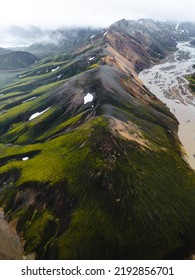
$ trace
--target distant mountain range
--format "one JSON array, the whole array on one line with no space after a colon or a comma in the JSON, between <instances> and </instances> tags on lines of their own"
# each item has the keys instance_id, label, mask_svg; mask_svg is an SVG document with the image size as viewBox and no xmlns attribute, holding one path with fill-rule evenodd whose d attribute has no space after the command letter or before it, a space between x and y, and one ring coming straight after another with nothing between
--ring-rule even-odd
<instances>
[{"instance_id":1,"label":"distant mountain range","mask_svg":"<svg viewBox=\"0 0 195 280\"><path fill-rule=\"evenodd\" d=\"M80 44L85 43L89 40L91 36L96 35L104 29L96 28L59 28L55 30L46 30L33 26L24 27L14 26L11 27L6 29L1 29L0 42L1 42L0 46L4 48L4 45L9 46L9 48L22 47L20 46L26 47L33 45L32 48L33 50L38 51L37 45L45 48L48 47L48 50L52 49L56 49L58 51L62 49L65 50L72 50L73 47L78 47ZM191 37L195 36L194 27L195 23L185 22L178 23L167 21L163 22L146 19L141 19L137 21L131 20L127 20L132 26L132 33L134 28L140 28L143 33L146 28L148 33L150 27L152 32L155 31L153 28L159 28L164 32L170 34L178 41L187 39ZM30 52L31 47L29 49Z\"/></svg>"},{"instance_id":2,"label":"distant mountain range","mask_svg":"<svg viewBox=\"0 0 195 280\"><path fill-rule=\"evenodd\" d=\"M178 138L178 122L168 108L149 91L138 78L137 74L142 70L157 63L175 50L177 40L188 40L195 35L195 26L190 23L179 24L142 19L138 21L120 20L104 30L81 29L74 32L60 30L52 32L56 37L58 33L61 40L56 44L34 44L26 49L37 56L20 53L27 63L18 65L18 51L1 55L8 59L10 55L13 59L7 62L15 68L23 66L28 67L22 72L17 72L16 81L0 88L0 205L4 208L6 219L16 224L16 229L24 241L24 254L33 256L37 259L144 259L187 258L195 251L195 174L184 159L181 144Z\"/></svg>"},{"instance_id":3,"label":"distant mountain range","mask_svg":"<svg viewBox=\"0 0 195 280\"><path fill-rule=\"evenodd\" d=\"M0 52L4 54L0 54L0 69L4 69L11 70L24 68L28 67L34 63L39 60L39 58L32 54L28 52L18 51L7 51L2 49Z\"/></svg>"}]
</instances>

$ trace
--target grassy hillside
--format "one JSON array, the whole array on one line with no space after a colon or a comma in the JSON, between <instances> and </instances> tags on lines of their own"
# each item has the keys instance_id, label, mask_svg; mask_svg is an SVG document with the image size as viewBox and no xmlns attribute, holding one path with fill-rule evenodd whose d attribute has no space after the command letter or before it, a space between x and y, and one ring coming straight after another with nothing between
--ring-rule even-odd
<instances>
[{"instance_id":1,"label":"grassy hillside","mask_svg":"<svg viewBox=\"0 0 195 280\"><path fill-rule=\"evenodd\" d=\"M11 69L11 70L23 68L29 67L31 65L36 61L39 60L36 56L30 53L26 52L17 51L14 51L10 52L3 54L0 55L0 69Z\"/></svg>"}]
</instances>

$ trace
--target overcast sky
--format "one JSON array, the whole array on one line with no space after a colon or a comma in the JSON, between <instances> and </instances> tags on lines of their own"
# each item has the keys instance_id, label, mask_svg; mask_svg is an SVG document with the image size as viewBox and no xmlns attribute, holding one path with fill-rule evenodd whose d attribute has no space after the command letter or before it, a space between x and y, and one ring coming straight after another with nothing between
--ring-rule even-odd
<instances>
[{"instance_id":1,"label":"overcast sky","mask_svg":"<svg viewBox=\"0 0 195 280\"><path fill-rule=\"evenodd\" d=\"M104 27L108 26L114 22L123 18L129 19L150 18L162 20L194 21L195 21L195 0L164 0L160 1L148 0L3 0L1 3L1 8L0 27L6 25L36 25L44 27L55 28L59 26L99 26Z\"/></svg>"}]
</instances>

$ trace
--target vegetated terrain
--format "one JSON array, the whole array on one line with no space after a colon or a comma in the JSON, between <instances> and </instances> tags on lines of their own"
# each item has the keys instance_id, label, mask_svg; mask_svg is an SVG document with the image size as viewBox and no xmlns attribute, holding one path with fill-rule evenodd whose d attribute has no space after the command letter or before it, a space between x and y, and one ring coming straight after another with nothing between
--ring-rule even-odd
<instances>
[{"instance_id":1,"label":"vegetated terrain","mask_svg":"<svg viewBox=\"0 0 195 280\"><path fill-rule=\"evenodd\" d=\"M17 81L2 87L0 94L0 204L4 209L7 219L15 221L17 231L25 241L24 250L26 255L34 253L37 259L142 259L187 258L195 249L195 173L184 160L181 146L177 134L178 123L163 103L158 100L137 78L137 73L147 66L157 62L171 51L175 50L176 44L172 33L165 30L162 24L149 21L142 23L122 20L92 38L90 42L69 54L45 57L19 75ZM93 96L86 102L86 95Z\"/></svg>"},{"instance_id":2,"label":"vegetated terrain","mask_svg":"<svg viewBox=\"0 0 195 280\"><path fill-rule=\"evenodd\" d=\"M15 69L25 68L28 67L38 60L38 58L34 55L28 52L16 51L10 51L12 52L5 53L0 55L0 69L14 70Z\"/></svg>"},{"instance_id":3,"label":"vegetated terrain","mask_svg":"<svg viewBox=\"0 0 195 280\"><path fill-rule=\"evenodd\" d=\"M187 79L189 83L189 86L192 90L192 92L195 92L195 71L193 74L189 75L187 75Z\"/></svg>"}]
</instances>

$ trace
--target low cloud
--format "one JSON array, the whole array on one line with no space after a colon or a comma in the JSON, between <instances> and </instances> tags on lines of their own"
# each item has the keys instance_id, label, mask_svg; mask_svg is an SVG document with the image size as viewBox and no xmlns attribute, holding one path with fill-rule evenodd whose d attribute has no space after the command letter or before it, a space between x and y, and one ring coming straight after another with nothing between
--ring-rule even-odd
<instances>
[{"instance_id":1,"label":"low cloud","mask_svg":"<svg viewBox=\"0 0 195 280\"><path fill-rule=\"evenodd\" d=\"M26 47L33 44L58 44L62 41L63 37L62 34L61 34L57 32L53 33L52 30L46 30L42 29L32 26L19 27L17 26L12 26L8 28L1 28L0 31L0 47L6 48L21 47Z\"/></svg>"},{"instance_id":2,"label":"low cloud","mask_svg":"<svg viewBox=\"0 0 195 280\"><path fill-rule=\"evenodd\" d=\"M1 14L0 25L18 25L22 26L27 25L35 25L47 28L55 28L61 26L100 26L105 27L122 18L133 19L137 19L142 17L163 20L194 21L195 2L188 0L183 1L169 0L165 0L159 3L158 1L150 0L115 0L117 1L109 0L81 0L83 1L77 0L32 0L34 1L26 0L11 0L7 1L2 1L1 6Z\"/></svg>"}]
</instances>

